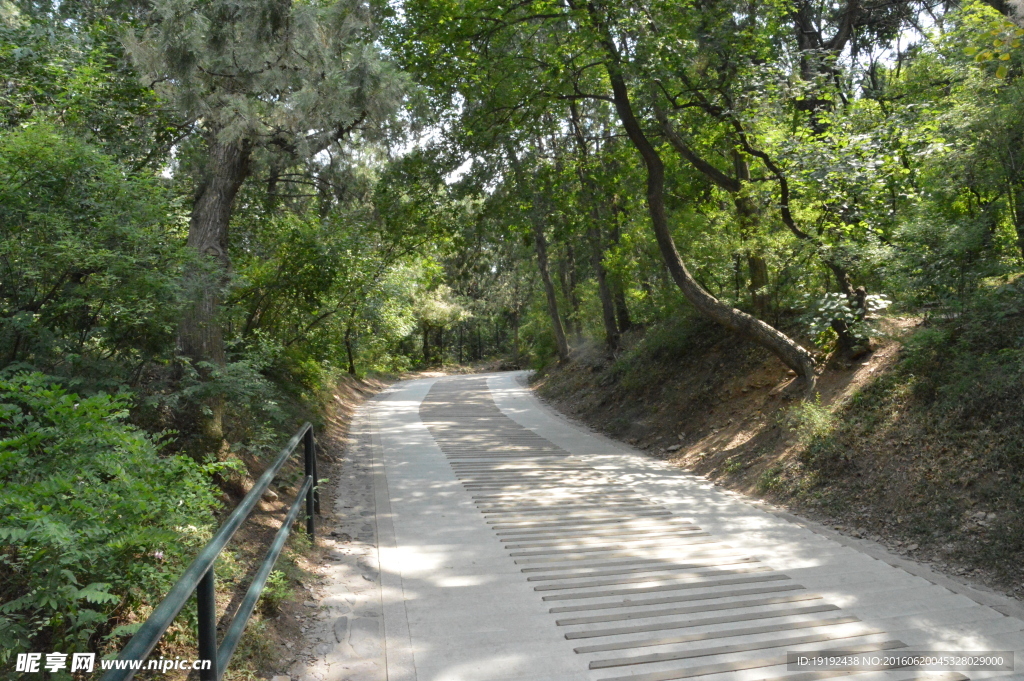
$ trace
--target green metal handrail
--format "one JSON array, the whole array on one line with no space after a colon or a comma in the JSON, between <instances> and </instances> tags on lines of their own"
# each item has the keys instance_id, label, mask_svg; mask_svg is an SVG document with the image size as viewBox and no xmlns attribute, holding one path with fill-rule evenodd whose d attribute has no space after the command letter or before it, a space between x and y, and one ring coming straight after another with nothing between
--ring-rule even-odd
<instances>
[{"instance_id":1,"label":"green metal handrail","mask_svg":"<svg viewBox=\"0 0 1024 681\"><path fill-rule=\"evenodd\" d=\"M305 500L306 530L311 539L315 537L315 514L319 514L319 493L316 487L317 470L313 429L311 423L305 423L283 448L279 455L182 575L166 596L117 657L119 661L145 661L193 593L197 593L199 660L210 662L208 669L200 669L200 681L219 681L238 644L253 610L302 506ZM304 449L305 477L302 486L254 579L228 627L219 648L217 644L214 562L227 543L250 514L281 468L301 441ZM129 681L138 669L109 669L100 681Z\"/></svg>"}]
</instances>

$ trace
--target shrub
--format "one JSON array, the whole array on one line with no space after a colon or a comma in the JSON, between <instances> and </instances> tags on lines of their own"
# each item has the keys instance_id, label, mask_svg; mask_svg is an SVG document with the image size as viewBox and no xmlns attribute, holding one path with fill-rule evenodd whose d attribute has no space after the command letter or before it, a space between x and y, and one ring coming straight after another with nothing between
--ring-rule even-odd
<instances>
[{"instance_id":1,"label":"shrub","mask_svg":"<svg viewBox=\"0 0 1024 681\"><path fill-rule=\"evenodd\" d=\"M843 321L854 339L862 342L877 334L878 330L872 323L870 315L884 310L892 304L887 296L879 294L867 295L865 301L865 309L861 311L856 309L854 303L841 293L828 293L814 301L809 294L803 297L803 306L808 310L801 319L815 345L824 350L832 344L836 336L832 326L833 321Z\"/></svg>"},{"instance_id":2,"label":"shrub","mask_svg":"<svg viewBox=\"0 0 1024 681\"><path fill-rule=\"evenodd\" d=\"M126 423L128 398L100 393L86 398L66 391L44 375L23 373L0 379L0 666L19 652L46 649L67 652L97 649L113 623L129 621L146 606L155 605L175 580L204 533L216 500L208 479L216 465L202 466L184 457L160 457L161 440Z\"/></svg>"},{"instance_id":3,"label":"shrub","mask_svg":"<svg viewBox=\"0 0 1024 681\"><path fill-rule=\"evenodd\" d=\"M167 353L172 347L180 307L179 272L186 256L168 197L151 178L129 174L116 161L90 145L43 123L0 133L0 258L4 264L0 280L0 351L7 364L22 362L53 375L73 377L91 388L112 391L128 377L129 368Z\"/></svg>"},{"instance_id":4,"label":"shrub","mask_svg":"<svg viewBox=\"0 0 1024 681\"><path fill-rule=\"evenodd\" d=\"M269 576L261 596L258 604L261 612L265 615L272 616L279 614L281 604L287 600L291 593L291 587L284 572L275 569Z\"/></svg>"},{"instance_id":5,"label":"shrub","mask_svg":"<svg viewBox=\"0 0 1024 681\"><path fill-rule=\"evenodd\" d=\"M821 403L819 394L814 401L804 400L791 408L787 416L789 429L796 433L798 440L804 449L800 456L801 462L814 470L832 474L846 469L851 463L850 454L835 437L842 426L840 419L828 406Z\"/></svg>"}]
</instances>

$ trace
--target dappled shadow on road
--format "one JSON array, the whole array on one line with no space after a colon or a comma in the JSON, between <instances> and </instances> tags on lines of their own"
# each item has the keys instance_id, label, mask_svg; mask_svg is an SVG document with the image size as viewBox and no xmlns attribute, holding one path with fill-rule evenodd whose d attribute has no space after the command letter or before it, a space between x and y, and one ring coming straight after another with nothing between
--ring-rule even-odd
<instances>
[{"instance_id":1,"label":"dappled shadow on road","mask_svg":"<svg viewBox=\"0 0 1024 681\"><path fill-rule=\"evenodd\" d=\"M853 552L823 540L808 541L799 530L755 510L701 480L632 454L605 440L541 429L527 400L514 402L514 385L494 404L485 377L444 378L399 392L377 407L377 422L394 528L394 546L380 548L384 599L404 608L417 679L477 681L507 679L608 679L630 674L653 674L662 679L728 675L730 680L787 677L783 651L859 646L874 650L925 643L986 648L987 638L937 612L933 589L910 577L868 567ZM980 608L949 602L962 609L960 622L990 621ZM879 679L911 679L912 672L889 672Z\"/></svg>"}]
</instances>

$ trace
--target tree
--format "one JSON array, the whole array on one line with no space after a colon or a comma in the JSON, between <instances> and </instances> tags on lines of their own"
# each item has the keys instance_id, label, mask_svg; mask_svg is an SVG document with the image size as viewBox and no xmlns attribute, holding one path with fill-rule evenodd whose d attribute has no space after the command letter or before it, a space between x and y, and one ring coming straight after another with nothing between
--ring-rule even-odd
<instances>
[{"instance_id":1,"label":"tree","mask_svg":"<svg viewBox=\"0 0 1024 681\"><path fill-rule=\"evenodd\" d=\"M772 351L808 385L814 384L814 361L812 355L787 336L765 322L719 301L699 284L689 272L674 244L664 201L665 165L636 113L628 79L632 78L644 94L655 87L659 73L639 58L627 63L619 43L643 50L643 28L631 24L642 12L632 15L627 8L617 7L614 12L594 2L571 3L566 9L528 4L509 10L489 2L477 2L458 10L442 5L407 4L406 20L418 42L412 49L406 47L407 63L416 66L422 63L421 46L430 52L444 51L453 68L440 74L436 68L426 82L438 92L437 99L443 103L453 88L474 105L463 107L466 114L463 125L471 130L535 126L546 112L577 99L595 99L612 103L623 130L646 164L648 212L658 245L667 268L684 295L702 314ZM459 73L475 73L471 85L459 88ZM603 68L605 80L594 73ZM670 11L665 15L674 18L678 15Z\"/></svg>"},{"instance_id":2,"label":"tree","mask_svg":"<svg viewBox=\"0 0 1024 681\"><path fill-rule=\"evenodd\" d=\"M255 151L260 150L272 157L290 159L312 158L339 141L356 133L369 134L385 122L399 98L400 80L374 47L372 22L368 7L358 1L295 5L277 0L246 0L242 2L158 0L151 10L147 28L129 39L130 51L143 75L192 125L193 141L182 158L193 174L195 184L187 243L201 258L201 265L191 268L185 282L190 302L178 330L179 353L200 368L223 365L226 360L223 333L218 316L230 268L228 229L238 190L253 170ZM203 431L213 447L221 440L221 407L215 398L209 405L211 417L203 419Z\"/></svg>"}]
</instances>

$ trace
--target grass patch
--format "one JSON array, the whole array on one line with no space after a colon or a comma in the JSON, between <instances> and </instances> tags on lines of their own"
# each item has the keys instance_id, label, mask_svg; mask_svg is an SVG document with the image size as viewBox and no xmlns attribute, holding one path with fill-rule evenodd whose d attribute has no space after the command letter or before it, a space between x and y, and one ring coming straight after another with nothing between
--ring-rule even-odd
<instances>
[{"instance_id":1,"label":"grass patch","mask_svg":"<svg viewBox=\"0 0 1024 681\"><path fill-rule=\"evenodd\" d=\"M774 465L763 471L756 483L756 489L761 494L768 494L780 492L787 486L783 476L784 467L780 465Z\"/></svg>"}]
</instances>

